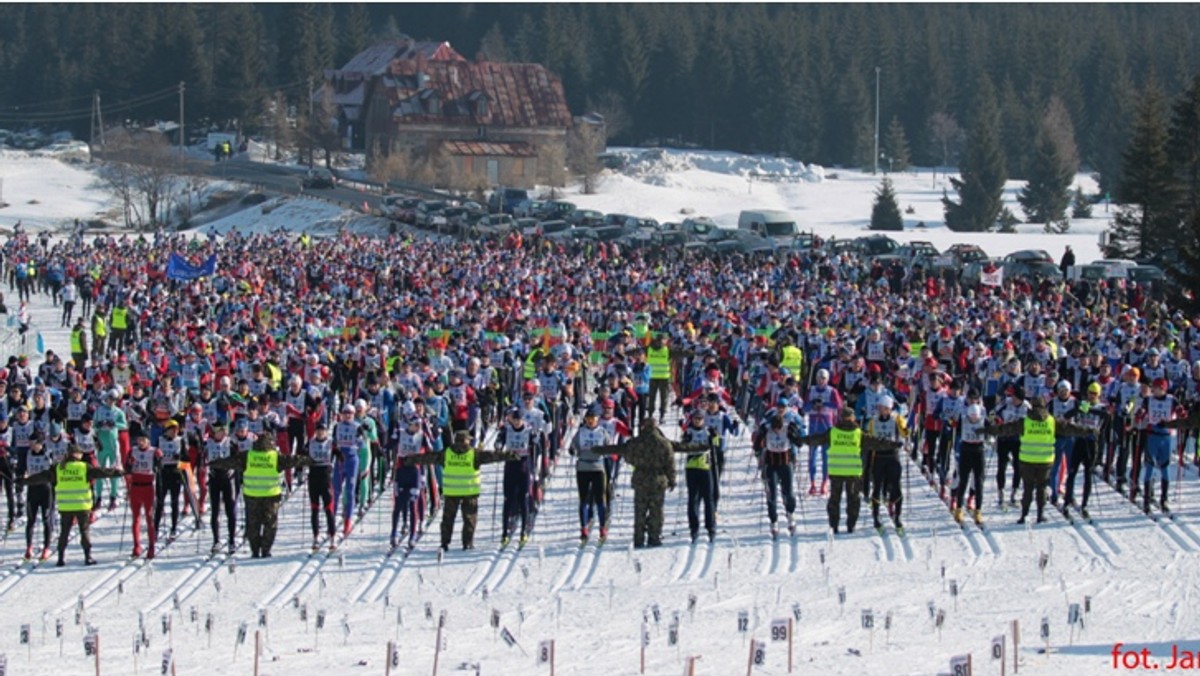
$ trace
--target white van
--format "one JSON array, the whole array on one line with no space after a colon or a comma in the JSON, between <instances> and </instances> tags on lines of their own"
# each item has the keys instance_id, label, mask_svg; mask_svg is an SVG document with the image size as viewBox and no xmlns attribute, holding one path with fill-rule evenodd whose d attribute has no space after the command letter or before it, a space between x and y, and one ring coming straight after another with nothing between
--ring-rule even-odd
<instances>
[{"instance_id":1,"label":"white van","mask_svg":"<svg viewBox=\"0 0 1200 676\"><path fill-rule=\"evenodd\" d=\"M749 210L740 212L738 224L738 230L749 230L761 236L779 240L792 238L799 233L794 217L787 212L774 210Z\"/></svg>"}]
</instances>

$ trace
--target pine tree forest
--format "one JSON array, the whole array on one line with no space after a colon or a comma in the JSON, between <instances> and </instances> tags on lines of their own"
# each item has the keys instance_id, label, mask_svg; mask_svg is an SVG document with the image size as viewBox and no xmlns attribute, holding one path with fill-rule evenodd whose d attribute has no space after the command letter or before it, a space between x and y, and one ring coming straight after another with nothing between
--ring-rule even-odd
<instances>
[{"instance_id":1,"label":"pine tree forest","mask_svg":"<svg viewBox=\"0 0 1200 676\"><path fill-rule=\"evenodd\" d=\"M178 82L186 82L189 118L253 130L264 121L267 104L281 93L293 106L306 98L309 79L340 65L370 42L402 34L423 40L446 40L469 59L482 53L492 60L542 62L562 77L572 111L605 113L614 143L658 142L784 154L830 166L869 163L873 146L875 70L878 66L881 120L887 137L902 132L914 165L955 163L961 150L937 135L947 120L967 131L978 87L989 81L996 93L1001 148L1008 178L1025 178L1037 162L1035 139L1052 95L1060 98L1076 134L1080 162L1100 175L1104 191L1115 189L1121 157L1137 108L1137 93L1152 76L1166 93L1183 91L1200 65L1200 11L1195 4L889 4L885 5L703 4L197 4L0 4L0 127L55 126L85 133L93 91L119 113L145 120L176 117Z\"/></svg>"}]
</instances>

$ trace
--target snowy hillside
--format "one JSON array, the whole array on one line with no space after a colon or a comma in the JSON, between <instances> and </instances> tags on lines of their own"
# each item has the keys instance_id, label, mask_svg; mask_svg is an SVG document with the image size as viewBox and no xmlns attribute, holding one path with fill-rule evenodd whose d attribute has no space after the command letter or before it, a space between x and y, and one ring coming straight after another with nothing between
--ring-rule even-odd
<instances>
[{"instance_id":1,"label":"snowy hillside","mask_svg":"<svg viewBox=\"0 0 1200 676\"><path fill-rule=\"evenodd\" d=\"M1049 523L1031 529L1014 525L1015 513L995 509L994 463L985 486L986 531L959 528L914 467L905 470L905 538L874 533L865 503L858 533L829 540L822 499L801 492L797 536L774 543L767 536L761 484L756 477L746 436L733 438L722 488L719 535L714 545L687 545L684 484L667 498L667 539L663 548L632 551L629 473L621 475L608 545L579 548L576 488L569 460L558 468L530 545L500 552L493 506L500 468L486 467L475 551L452 550L439 560L435 523L410 558L385 557L391 502L376 502L339 555L308 557L309 513L303 489L285 502L272 560L250 560L242 548L232 564L208 558L209 526L183 535L145 568L127 562L130 542L121 511L104 515L92 532L99 566L84 568L77 545L69 548L67 568L18 566L24 533L9 533L0 545L0 645L11 674L94 673L82 643L87 623L100 631L102 674L157 673L163 649L173 647L178 675L252 674L254 635L264 608L262 674L383 674L387 641L398 641L401 659L392 674L432 673L438 616L445 611L444 650L437 656L439 673L530 674L550 673L534 660L540 640L555 639L556 674L578 676L638 674L642 623L647 623L646 674L679 674L687 657L699 655L695 674L744 674L751 640L766 641L765 663L755 674L786 674L787 642L770 641L772 620L793 618L795 673L912 675L948 672L951 656L972 654L976 673L1000 673L988 655L993 637L1004 634L1008 674L1013 672L1012 621L1019 621L1019 674L1096 674L1112 672L1114 643L1134 652L1145 648L1165 667L1173 648L1200 650L1200 604L1195 594L1200 567L1200 479L1192 467L1170 488L1178 520L1152 521L1101 482L1090 505L1097 522L1073 525L1051 511ZM581 206L679 220L682 207L731 223L743 207L787 208L823 235L856 236L866 222L876 178L847 170L817 182L819 168L794 169L789 181L748 183L737 162L706 164L697 158L661 175L655 186L634 175L609 176L597 196L567 195ZM86 172L53 160L0 155L7 209L0 210L0 227L10 227L17 217L47 228L56 218L88 217L109 203ZM940 226L940 187L926 174L895 176L902 206L912 205L929 230L904 232L904 238L979 242L993 255L1034 245L1058 255L1069 242L1084 262L1093 258L1100 220L1075 224L1073 234L956 236ZM335 226L346 214L319 201L292 199L263 216L261 205L209 225L215 229ZM64 351L69 337L43 296L30 307L50 349ZM1069 607L1091 600L1080 625L1068 626ZM491 625L493 613L517 641L509 648ZM37 215L13 190L55 207ZM1042 617L1048 618L1050 655L1040 654ZM132 650L141 622L150 646L138 655ZM668 645L676 612L679 645ZM874 630L864 629L863 610L871 610ZM236 643L241 622L247 623L246 643ZM28 646L20 642L22 625L30 627Z\"/></svg>"}]
</instances>

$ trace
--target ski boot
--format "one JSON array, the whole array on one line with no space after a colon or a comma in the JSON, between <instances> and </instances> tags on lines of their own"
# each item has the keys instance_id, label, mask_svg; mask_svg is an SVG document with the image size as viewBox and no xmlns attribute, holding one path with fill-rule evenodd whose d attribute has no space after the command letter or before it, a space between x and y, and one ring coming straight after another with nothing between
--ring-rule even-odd
<instances>
[{"instance_id":1,"label":"ski boot","mask_svg":"<svg viewBox=\"0 0 1200 676\"><path fill-rule=\"evenodd\" d=\"M519 547L524 547L527 543L529 539L529 534L524 532L520 536L518 544Z\"/></svg>"},{"instance_id":2,"label":"ski boot","mask_svg":"<svg viewBox=\"0 0 1200 676\"><path fill-rule=\"evenodd\" d=\"M97 565L98 561L89 554L85 556L85 560L84 562L86 566L92 566Z\"/></svg>"},{"instance_id":3,"label":"ski boot","mask_svg":"<svg viewBox=\"0 0 1200 676\"><path fill-rule=\"evenodd\" d=\"M715 529L711 530L708 530L708 539L710 543L714 541L715 539L716 533Z\"/></svg>"},{"instance_id":4,"label":"ski boot","mask_svg":"<svg viewBox=\"0 0 1200 676\"><path fill-rule=\"evenodd\" d=\"M810 486L808 492L809 496L814 496L818 494L818 490L815 481L810 481Z\"/></svg>"},{"instance_id":5,"label":"ski boot","mask_svg":"<svg viewBox=\"0 0 1200 676\"><path fill-rule=\"evenodd\" d=\"M794 536L796 531L796 527L793 514L787 514L787 528L790 536Z\"/></svg>"},{"instance_id":6,"label":"ski boot","mask_svg":"<svg viewBox=\"0 0 1200 676\"><path fill-rule=\"evenodd\" d=\"M982 515L980 509L974 509L972 513L973 518L976 525L982 527L983 523Z\"/></svg>"},{"instance_id":7,"label":"ski boot","mask_svg":"<svg viewBox=\"0 0 1200 676\"><path fill-rule=\"evenodd\" d=\"M963 514L963 510L960 508L955 508L952 512L953 517L956 523L962 526Z\"/></svg>"},{"instance_id":8,"label":"ski boot","mask_svg":"<svg viewBox=\"0 0 1200 676\"><path fill-rule=\"evenodd\" d=\"M48 547L42 549L40 556L40 561L44 561L48 560L51 556L51 549Z\"/></svg>"},{"instance_id":9,"label":"ski boot","mask_svg":"<svg viewBox=\"0 0 1200 676\"><path fill-rule=\"evenodd\" d=\"M146 557L146 561L151 561L155 559L156 554L155 547L151 546L148 551Z\"/></svg>"},{"instance_id":10,"label":"ski boot","mask_svg":"<svg viewBox=\"0 0 1200 676\"><path fill-rule=\"evenodd\" d=\"M109 501L108 510L110 512L114 512L117 508L117 499L115 496L111 496Z\"/></svg>"},{"instance_id":11,"label":"ski boot","mask_svg":"<svg viewBox=\"0 0 1200 676\"><path fill-rule=\"evenodd\" d=\"M320 542L318 537L314 537L312 543L311 550L314 554L319 550L320 546ZM393 540L394 542L394 537Z\"/></svg>"},{"instance_id":12,"label":"ski boot","mask_svg":"<svg viewBox=\"0 0 1200 676\"><path fill-rule=\"evenodd\" d=\"M581 546L588 541L589 533L587 527L582 527L580 533L580 542Z\"/></svg>"},{"instance_id":13,"label":"ski boot","mask_svg":"<svg viewBox=\"0 0 1200 676\"><path fill-rule=\"evenodd\" d=\"M32 560L33 556L33 551L32 547L28 547L25 551L24 559L27 561Z\"/></svg>"},{"instance_id":14,"label":"ski boot","mask_svg":"<svg viewBox=\"0 0 1200 676\"><path fill-rule=\"evenodd\" d=\"M600 529L599 539L598 544L602 545L606 542L608 534L608 528L603 526Z\"/></svg>"},{"instance_id":15,"label":"ski boot","mask_svg":"<svg viewBox=\"0 0 1200 676\"><path fill-rule=\"evenodd\" d=\"M778 529L775 521L771 521L769 527L769 531L771 539L773 540L777 539L778 535Z\"/></svg>"},{"instance_id":16,"label":"ski boot","mask_svg":"<svg viewBox=\"0 0 1200 676\"><path fill-rule=\"evenodd\" d=\"M210 553L213 555L217 555L221 550L221 541L214 541Z\"/></svg>"}]
</instances>

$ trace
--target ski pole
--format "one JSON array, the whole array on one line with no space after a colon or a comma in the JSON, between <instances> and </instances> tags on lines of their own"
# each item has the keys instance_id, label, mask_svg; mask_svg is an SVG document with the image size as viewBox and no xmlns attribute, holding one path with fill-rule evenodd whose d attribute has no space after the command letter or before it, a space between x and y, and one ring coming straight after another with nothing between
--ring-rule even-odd
<instances>
[{"instance_id":1,"label":"ski pole","mask_svg":"<svg viewBox=\"0 0 1200 676\"><path fill-rule=\"evenodd\" d=\"M499 482L502 471L494 472L495 478L493 484L493 505L491 521L491 539L495 541L496 516Z\"/></svg>"},{"instance_id":2,"label":"ski pole","mask_svg":"<svg viewBox=\"0 0 1200 676\"><path fill-rule=\"evenodd\" d=\"M126 519L129 509L129 501L127 497L125 501L125 505L123 510L120 531L120 538L119 542L118 553L123 552L123 544L125 533L125 527Z\"/></svg>"}]
</instances>

